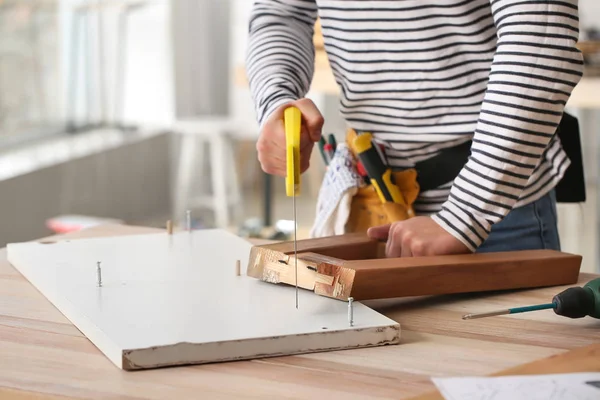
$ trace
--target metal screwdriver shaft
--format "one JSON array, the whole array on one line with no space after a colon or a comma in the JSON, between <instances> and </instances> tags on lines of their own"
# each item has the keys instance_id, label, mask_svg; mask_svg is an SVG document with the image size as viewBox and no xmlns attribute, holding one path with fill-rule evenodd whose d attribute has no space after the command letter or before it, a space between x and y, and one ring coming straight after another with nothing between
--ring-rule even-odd
<instances>
[{"instance_id":1,"label":"metal screwdriver shaft","mask_svg":"<svg viewBox=\"0 0 600 400\"><path fill-rule=\"evenodd\" d=\"M501 310L483 313L468 314L463 316L462 319L466 320L469 319L475 319L494 316L512 314L534 311L557 308L555 303L546 303L548 304L543 304L531 306L519 307Z\"/></svg>"},{"instance_id":2,"label":"metal screwdriver shaft","mask_svg":"<svg viewBox=\"0 0 600 400\"><path fill-rule=\"evenodd\" d=\"M583 287L573 287L566 289L554 296L551 303L529 306L513 308L484 313L463 315L462 319L473 319L493 316L519 313L549 309L553 309L555 314L569 318L583 318L587 316L594 318L600 319L600 277L587 282Z\"/></svg>"}]
</instances>

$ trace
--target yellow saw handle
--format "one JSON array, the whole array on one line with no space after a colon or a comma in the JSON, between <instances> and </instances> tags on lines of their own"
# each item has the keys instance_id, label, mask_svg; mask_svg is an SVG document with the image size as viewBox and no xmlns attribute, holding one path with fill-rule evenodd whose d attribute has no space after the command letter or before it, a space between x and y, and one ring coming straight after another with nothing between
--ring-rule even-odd
<instances>
[{"instance_id":1,"label":"yellow saw handle","mask_svg":"<svg viewBox=\"0 0 600 400\"><path fill-rule=\"evenodd\" d=\"M287 162L286 191L287 197L293 197L299 195L300 191L300 146L301 124L301 113L299 109L295 107L290 107L284 110L284 120L286 140L286 156Z\"/></svg>"}]
</instances>

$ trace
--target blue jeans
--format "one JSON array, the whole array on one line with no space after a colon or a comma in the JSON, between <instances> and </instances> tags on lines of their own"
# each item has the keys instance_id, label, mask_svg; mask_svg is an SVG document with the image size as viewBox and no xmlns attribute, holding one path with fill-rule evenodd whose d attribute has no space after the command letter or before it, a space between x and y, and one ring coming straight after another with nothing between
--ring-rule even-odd
<instances>
[{"instance_id":1,"label":"blue jeans","mask_svg":"<svg viewBox=\"0 0 600 400\"><path fill-rule=\"evenodd\" d=\"M560 243L557 226L556 198L553 190L534 202L512 210L502 221L494 225L486 241L478 248L477 252L494 252L535 249L547 249L560 250Z\"/></svg>"}]
</instances>

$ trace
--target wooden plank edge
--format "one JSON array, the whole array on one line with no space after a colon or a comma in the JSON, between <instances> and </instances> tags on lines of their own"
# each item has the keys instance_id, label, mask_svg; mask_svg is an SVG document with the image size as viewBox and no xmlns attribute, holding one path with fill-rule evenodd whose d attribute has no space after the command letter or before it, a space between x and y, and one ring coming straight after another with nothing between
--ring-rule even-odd
<instances>
[{"instance_id":1,"label":"wooden plank edge","mask_svg":"<svg viewBox=\"0 0 600 400\"><path fill-rule=\"evenodd\" d=\"M549 261L556 260L576 260L581 263L583 257L581 255L569 253L548 249L538 249L534 250L521 250L498 252L457 254L438 256L429 256L397 258L382 258L363 260L348 260L348 264L357 269L394 268L402 267L406 268L428 266L447 266L471 264L476 265L495 263L517 262L545 260Z\"/></svg>"},{"instance_id":2,"label":"wooden plank edge","mask_svg":"<svg viewBox=\"0 0 600 400\"><path fill-rule=\"evenodd\" d=\"M527 375L560 374L565 373L596 372L600 372L600 343L596 343L559 354L514 367L489 375L491 377L504 376ZM408 399L409 400L445 400L438 390L427 393Z\"/></svg>"},{"instance_id":3,"label":"wooden plank edge","mask_svg":"<svg viewBox=\"0 0 600 400\"><path fill-rule=\"evenodd\" d=\"M298 241L296 251L300 253L310 252L346 260L375 258L379 245L378 241L370 238L364 233L351 233L348 234L318 238L305 239ZM254 247L282 253L289 255L294 253L294 241L283 241Z\"/></svg>"},{"instance_id":4,"label":"wooden plank edge","mask_svg":"<svg viewBox=\"0 0 600 400\"><path fill-rule=\"evenodd\" d=\"M522 289L568 285L578 283L582 257L578 255L572 255L551 250L533 250L529 251L498 253L496 258L490 252L486 258L475 254L471 258L464 256L420 257L415 258L360 261L346 262L345 267L356 270L351 296L357 300L367 300L427 295L439 295Z\"/></svg>"}]
</instances>

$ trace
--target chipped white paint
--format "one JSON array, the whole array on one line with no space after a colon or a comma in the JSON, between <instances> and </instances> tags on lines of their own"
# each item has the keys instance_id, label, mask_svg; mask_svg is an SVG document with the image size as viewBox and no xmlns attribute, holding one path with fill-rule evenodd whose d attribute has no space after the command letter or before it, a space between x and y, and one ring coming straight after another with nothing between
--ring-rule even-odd
<instances>
[{"instance_id":1,"label":"chipped white paint","mask_svg":"<svg viewBox=\"0 0 600 400\"><path fill-rule=\"evenodd\" d=\"M276 285L231 273L231 266L239 259L245 269L252 245L224 230L197 230L170 235L158 234L74 240L47 244L33 242L8 245L8 260L29 280L117 366L126 369L140 369L174 365L204 363L393 344L399 342L399 327L397 323L359 303L353 303L354 326L348 326L346 302L331 299L303 290L299 294L299 309L295 309L295 288L285 285ZM95 262L102 259L102 287L97 286Z\"/></svg>"}]
</instances>

